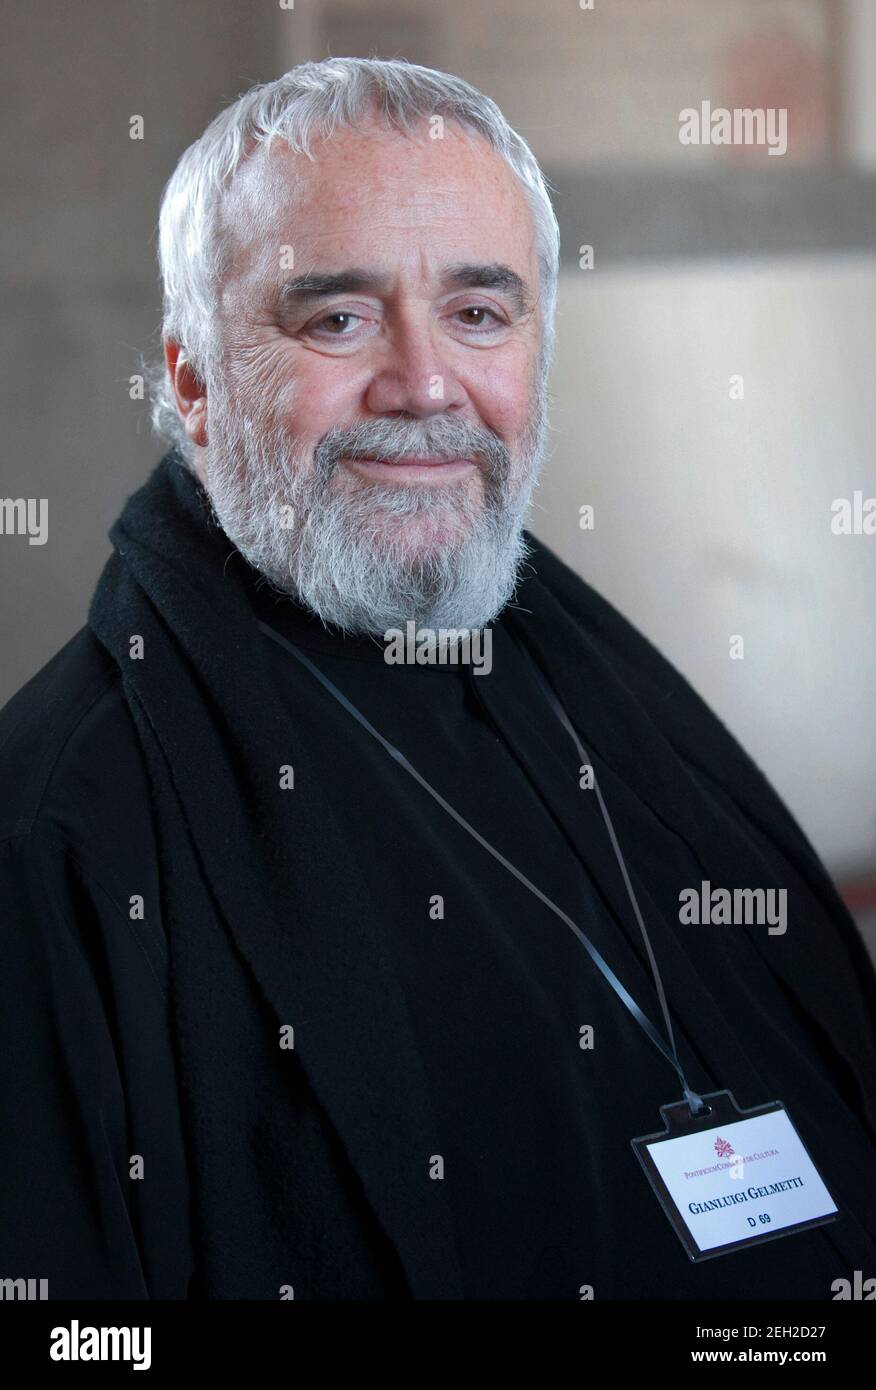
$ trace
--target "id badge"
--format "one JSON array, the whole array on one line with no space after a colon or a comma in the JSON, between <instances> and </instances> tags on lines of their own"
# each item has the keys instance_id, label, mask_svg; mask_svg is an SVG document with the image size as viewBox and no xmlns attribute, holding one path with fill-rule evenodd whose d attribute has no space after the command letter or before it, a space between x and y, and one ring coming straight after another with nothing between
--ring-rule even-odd
<instances>
[{"instance_id":1,"label":"id badge","mask_svg":"<svg viewBox=\"0 0 876 1390\"><path fill-rule=\"evenodd\" d=\"M709 1111L693 1117L686 1100L659 1108L666 1130L630 1141L655 1192L691 1260L696 1262L834 1221L839 1211L780 1101L740 1111L730 1091L719 1091L702 1097Z\"/></svg>"}]
</instances>

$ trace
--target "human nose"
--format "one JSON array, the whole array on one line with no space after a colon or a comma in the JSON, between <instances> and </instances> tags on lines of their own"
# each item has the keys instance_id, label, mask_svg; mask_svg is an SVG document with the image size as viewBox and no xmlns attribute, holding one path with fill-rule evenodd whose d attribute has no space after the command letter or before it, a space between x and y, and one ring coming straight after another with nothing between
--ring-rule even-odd
<instances>
[{"instance_id":1,"label":"human nose","mask_svg":"<svg viewBox=\"0 0 876 1390\"><path fill-rule=\"evenodd\" d=\"M410 321L397 326L381 346L381 358L368 388L366 402L369 410L376 414L404 413L421 419L466 404L466 392L436 337L436 330L432 322Z\"/></svg>"}]
</instances>

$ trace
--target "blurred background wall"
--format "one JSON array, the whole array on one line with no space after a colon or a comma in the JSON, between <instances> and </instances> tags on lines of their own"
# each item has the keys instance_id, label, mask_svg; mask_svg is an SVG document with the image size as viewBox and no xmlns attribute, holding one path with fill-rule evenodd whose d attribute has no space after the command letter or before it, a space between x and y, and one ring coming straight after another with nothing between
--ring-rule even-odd
<instances>
[{"instance_id":1,"label":"blurred background wall","mask_svg":"<svg viewBox=\"0 0 876 1390\"><path fill-rule=\"evenodd\" d=\"M397 56L457 72L492 96L536 152L553 186L564 241L551 449L531 528L629 616L690 679L761 765L815 843L876 949L875 534L833 534L831 503L876 496L876 395L876 4L871 0L592 0L444 0L279 0L91 0L84 6L45 0L3 7L4 314L0 325L4 434L0 496L49 499L49 544L31 547L24 536L0 535L0 703L34 673L83 622L92 587L109 550L105 534L121 505L161 456L133 378L159 345L155 229L160 192L178 157L217 111L253 81L269 80L297 62L334 54ZM682 145L678 115L707 101L717 106L786 109L788 151L777 157L758 145ZM133 115L143 117L143 140L129 138ZM730 657L735 637L744 638L744 659ZM593 507L593 529L580 526L585 506Z\"/></svg>"}]
</instances>

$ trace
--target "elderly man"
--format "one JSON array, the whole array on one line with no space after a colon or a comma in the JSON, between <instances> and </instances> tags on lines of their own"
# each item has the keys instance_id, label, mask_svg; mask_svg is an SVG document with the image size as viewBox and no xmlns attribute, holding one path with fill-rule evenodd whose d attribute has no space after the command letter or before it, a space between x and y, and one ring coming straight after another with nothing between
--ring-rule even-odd
<instances>
[{"instance_id":1,"label":"elderly man","mask_svg":"<svg viewBox=\"0 0 876 1390\"><path fill-rule=\"evenodd\" d=\"M13 700L2 716L3 1087L1 1264L6 1275L48 1279L49 1298L466 1299L832 1298L833 1281L876 1270L876 981L857 932L811 847L756 767L678 673L622 617L523 528L544 451L558 256L558 229L536 160L493 103L459 79L399 61L333 59L297 68L224 110L182 158L164 194L160 228L165 357L155 416L174 446L121 515L86 626Z\"/></svg>"}]
</instances>

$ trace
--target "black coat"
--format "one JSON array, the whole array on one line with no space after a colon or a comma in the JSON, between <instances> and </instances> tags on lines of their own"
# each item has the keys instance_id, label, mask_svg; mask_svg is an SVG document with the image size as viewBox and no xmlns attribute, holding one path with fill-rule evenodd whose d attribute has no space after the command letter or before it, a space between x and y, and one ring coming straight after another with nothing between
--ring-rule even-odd
<instances>
[{"instance_id":1,"label":"black coat","mask_svg":"<svg viewBox=\"0 0 876 1390\"><path fill-rule=\"evenodd\" d=\"M88 625L2 712L0 727L4 1113L0 1257L7 1277L49 1277L50 1297L207 1298L465 1298L447 1185L424 1178L436 1135L426 1070L381 913L319 776L310 779L307 798L277 797L278 766L307 767L316 750L295 745L294 713L308 677L295 671L288 708L277 696L268 643L255 624L251 591L192 478L167 457L112 530L116 549L95 594ZM787 887L790 927L784 939L752 927L715 928L696 942L641 880L638 898L659 934L659 956L691 1083L701 1091L728 1085L742 1106L782 1099L843 1211L837 1225L691 1269L660 1211L641 1248L624 1249L632 1289L642 1288L640 1267L657 1261L667 1296L726 1296L743 1270L739 1296L781 1296L782 1272L808 1251L822 1276L876 1271L876 1214L870 1188L876 1148L876 978L856 929L808 841L753 763L680 675L604 600L530 536L531 564L495 636L511 631L550 676L616 799L628 787L655 830L629 851L634 862L654 859L658 823L714 885ZM626 1140L658 1128L656 1106L678 1098L678 1081L655 1053L665 1089L636 1096L636 1077L611 1068L600 1075L629 1110ZM617 923L631 918L607 839L595 827L586 847L589 866ZM626 1142L602 1180L656 1206ZM511 727L515 691L472 680L500 732ZM279 1046L283 1026L295 1027L295 1049ZM652 994L637 998L659 1023ZM600 1199L583 1187L582 1208ZM773 1278L758 1291L756 1269Z\"/></svg>"}]
</instances>

